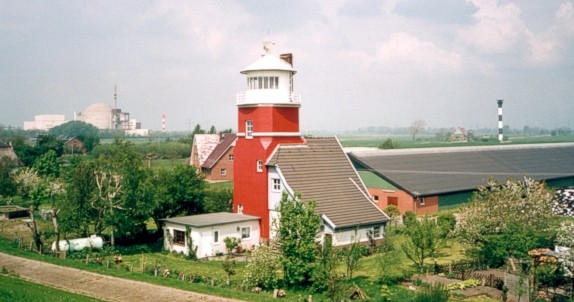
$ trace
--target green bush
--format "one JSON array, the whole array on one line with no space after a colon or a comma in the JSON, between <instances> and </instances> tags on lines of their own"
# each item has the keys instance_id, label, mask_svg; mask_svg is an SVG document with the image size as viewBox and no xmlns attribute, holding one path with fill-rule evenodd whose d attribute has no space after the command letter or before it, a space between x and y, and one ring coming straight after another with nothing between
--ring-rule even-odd
<instances>
[{"instance_id":1,"label":"green bush","mask_svg":"<svg viewBox=\"0 0 574 302\"><path fill-rule=\"evenodd\" d=\"M447 302L450 296L450 293L442 283L437 283L430 286L423 291L417 294L416 299L415 297L414 302Z\"/></svg>"}]
</instances>

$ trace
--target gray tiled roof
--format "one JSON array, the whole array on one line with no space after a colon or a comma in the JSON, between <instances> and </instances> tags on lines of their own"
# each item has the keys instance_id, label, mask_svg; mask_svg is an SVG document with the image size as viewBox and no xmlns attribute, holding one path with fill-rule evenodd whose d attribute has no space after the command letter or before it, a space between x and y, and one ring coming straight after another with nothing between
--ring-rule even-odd
<instances>
[{"instance_id":1,"label":"gray tiled roof","mask_svg":"<svg viewBox=\"0 0 574 302\"><path fill-rule=\"evenodd\" d=\"M327 216L330 221L334 223L337 228L342 228L370 224L378 224L388 221L388 217L371 202L359 177L335 137L328 138L306 138L307 145L286 145L280 146L266 164L278 166L285 178L287 183L292 190L301 193L302 200L315 200L317 204L316 211Z\"/></svg>"},{"instance_id":2,"label":"gray tiled roof","mask_svg":"<svg viewBox=\"0 0 574 302\"><path fill-rule=\"evenodd\" d=\"M184 225L188 225L194 227L203 227L207 226L225 224L234 223L253 220L259 220L260 217L255 216L232 213L222 212L217 213L203 214L196 215L177 217L161 219L164 221Z\"/></svg>"},{"instance_id":3,"label":"gray tiled roof","mask_svg":"<svg viewBox=\"0 0 574 302\"><path fill-rule=\"evenodd\" d=\"M426 150L414 150L410 152L393 151L386 154L385 150L369 151L361 150L349 153L349 157L354 161L412 194L421 196L473 190L480 186L485 184L487 179L491 177L499 181L505 181L509 179L521 179L526 176L539 180L547 180L574 177L574 144L541 144L537 145L514 145L493 147L454 148L434 148Z\"/></svg>"}]
</instances>

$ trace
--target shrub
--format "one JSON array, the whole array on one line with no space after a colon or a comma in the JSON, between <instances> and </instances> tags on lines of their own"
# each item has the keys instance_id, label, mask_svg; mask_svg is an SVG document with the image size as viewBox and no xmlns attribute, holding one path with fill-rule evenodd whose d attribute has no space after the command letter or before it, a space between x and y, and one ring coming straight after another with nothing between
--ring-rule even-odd
<instances>
[{"instance_id":1,"label":"shrub","mask_svg":"<svg viewBox=\"0 0 574 302\"><path fill-rule=\"evenodd\" d=\"M414 300L416 302L447 302L450 296L450 293L442 283L437 283L430 286L423 291L418 294Z\"/></svg>"}]
</instances>

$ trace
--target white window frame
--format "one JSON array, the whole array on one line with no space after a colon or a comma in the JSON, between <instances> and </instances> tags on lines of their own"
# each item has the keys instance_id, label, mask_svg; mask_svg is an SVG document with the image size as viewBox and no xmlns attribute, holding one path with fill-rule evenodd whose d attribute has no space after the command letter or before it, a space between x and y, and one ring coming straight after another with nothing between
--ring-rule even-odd
<instances>
[{"instance_id":1,"label":"white window frame","mask_svg":"<svg viewBox=\"0 0 574 302\"><path fill-rule=\"evenodd\" d=\"M426 202L425 197L420 197L419 200L421 206L426 204Z\"/></svg>"},{"instance_id":2,"label":"white window frame","mask_svg":"<svg viewBox=\"0 0 574 302\"><path fill-rule=\"evenodd\" d=\"M234 154L229 154L228 156L228 160L231 161L235 160L234 159Z\"/></svg>"},{"instance_id":3,"label":"white window frame","mask_svg":"<svg viewBox=\"0 0 574 302\"><path fill-rule=\"evenodd\" d=\"M238 204L238 208L237 209L239 214L243 214L243 206L242 204Z\"/></svg>"},{"instance_id":4,"label":"white window frame","mask_svg":"<svg viewBox=\"0 0 574 302\"><path fill-rule=\"evenodd\" d=\"M250 228L249 226L247 227L241 227L241 239L248 239L252 238L250 236Z\"/></svg>"},{"instance_id":5,"label":"white window frame","mask_svg":"<svg viewBox=\"0 0 574 302\"><path fill-rule=\"evenodd\" d=\"M213 233L213 242L215 243L219 243L219 230L214 230Z\"/></svg>"},{"instance_id":6,"label":"white window frame","mask_svg":"<svg viewBox=\"0 0 574 302\"><path fill-rule=\"evenodd\" d=\"M373 229L373 238L380 238L381 236L381 227L379 226L375 226Z\"/></svg>"},{"instance_id":7,"label":"white window frame","mask_svg":"<svg viewBox=\"0 0 574 302\"><path fill-rule=\"evenodd\" d=\"M271 181L271 183L273 191L280 192L281 190L281 180L278 178L272 178Z\"/></svg>"},{"instance_id":8,"label":"white window frame","mask_svg":"<svg viewBox=\"0 0 574 302\"><path fill-rule=\"evenodd\" d=\"M227 175L226 172L226 168L221 168L220 171L220 175L222 176L226 176Z\"/></svg>"},{"instance_id":9,"label":"white window frame","mask_svg":"<svg viewBox=\"0 0 574 302\"><path fill-rule=\"evenodd\" d=\"M252 139L253 137L253 121L251 120L246 120L245 123L245 135L246 139Z\"/></svg>"},{"instance_id":10,"label":"white window frame","mask_svg":"<svg viewBox=\"0 0 574 302\"><path fill-rule=\"evenodd\" d=\"M256 164L256 168L257 172L262 172L263 170L263 164L262 160L257 160Z\"/></svg>"},{"instance_id":11,"label":"white window frame","mask_svg":"<svg viewBox=\"0 0 574 302\"><path fill-rule=\"evenodd\" d=\"M378 203L379 201L379 195L373 195L373 201Z\"/></svg>"}]
</instances>

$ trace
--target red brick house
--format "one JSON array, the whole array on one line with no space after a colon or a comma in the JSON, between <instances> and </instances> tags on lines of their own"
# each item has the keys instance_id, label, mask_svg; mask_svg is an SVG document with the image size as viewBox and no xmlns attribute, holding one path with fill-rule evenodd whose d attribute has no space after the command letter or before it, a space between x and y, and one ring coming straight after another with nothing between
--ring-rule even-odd
<instances>
[{"instance_id":1,"label":"red brick house","mask_svg":"<svg viewBox=\"0 0 574 302\"><path fill-rule=\"evenodd\" d=\"M234 148L236 140L236 134L224 134L223 137L206 159L201 166L201 171L205 176L207 181L233 181Z\"/></svg>"},{"instance_id":2,"label":"red brick house","mask_svg":"<svg viewBox=\"0 0 574 302\"><path fill-rule=\"evenodd\" d=\"M82 155L86 154L86 150L83 142L76 137L75 137L68 139L64 144L64 148L66 153L73 155L82 154Z\"/></svg>"}]
</instances>

